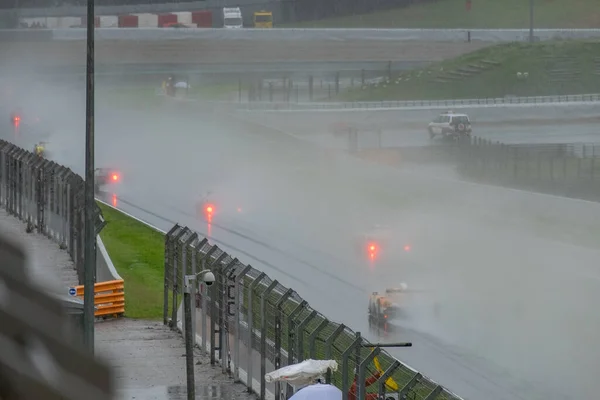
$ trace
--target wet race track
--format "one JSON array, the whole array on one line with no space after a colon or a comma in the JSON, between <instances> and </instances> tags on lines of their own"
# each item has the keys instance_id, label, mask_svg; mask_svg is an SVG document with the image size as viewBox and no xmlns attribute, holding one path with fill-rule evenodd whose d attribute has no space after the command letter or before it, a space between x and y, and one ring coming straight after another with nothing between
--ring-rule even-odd
<instances>
[{"instance_id":1,"label":"wet race track","mask_svg":"<svg viewBox=\"0 0 600 400\"><path fill-rule=\"evenodd\" d=\"M176 221L211 237L213 241L300 294L322 313L374 339L381 333L369 331L366 312L369 293L405 282L415 291L404 298L406 308L396 332L386 334L382 340L413 341L413 348L392 352L402 360L468 399L508 399L593 398L600 356L595 337L600 325L596 305L600 300L600 271L596 269L600 249L590 237L600 205L458 182L451 172L419 168L400 170L367 163L316 147L282 134L276 135L236 122L236 118L198 110L190 112L180 104L167 103L152 111L136 111L99 102L97 117L97 166L118 168L124 180L106 194L107 201L167 231ZM83 141L82 101L53 98L69 110L55 113L73 117L53 120L60 129L47 129L48 148L53 158L81 173ZM566 136L556 127L477 127L477 135L507 142L597 141L593 125L571 125ZM392 240L373 263L362 255L358 238L374 224L386 224L392 228ZM384 129L385 145L424 145L428 140L425 131L416 127L400 130ZM210 190L217 210L211 226L196 211L196 204ZM331 147L332 136L317 127L304 138L323 147ZM31 149L40 131L24 129L16 142ZM279 126L282 120L256 115L257 120Z\"/></svg>"}]
</instances>

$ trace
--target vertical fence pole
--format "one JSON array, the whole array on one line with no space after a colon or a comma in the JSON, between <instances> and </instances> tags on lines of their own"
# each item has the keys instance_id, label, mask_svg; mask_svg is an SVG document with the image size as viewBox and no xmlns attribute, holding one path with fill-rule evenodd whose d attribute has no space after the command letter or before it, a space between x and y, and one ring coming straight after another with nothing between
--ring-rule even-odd
<instances>
[{"instance_id":1,"label":"vertical fence pole","mask_svg":"<svg viewBox=\"0 0 600 400\"><path fill-rule=\"evenodd\" d=\"M193 289L196 283L196 279L195 275L190 276L184 276L183 292L184 301L184 322L182 325L185 339L186 355L187 400L195 400L195 382L194 359L194 339L192 335L192 298L194 290Z\"/></svg>"},{"instance_id":2,"label":"vertical fence pole","mask_svg":"<svg viewBox=\"0 0 600 400\"><path fill-rule=\"evenodd\" d=\"M171 319L171 328L177 330L178 313L177 309L179 305L178 302L179 285L178 284L178 253L180 245L181 245L180 240L183 236L183 235L189 231L188 227L183 227L171 240L170 245L170 249L169 254L171 255L172 275L172 302L171 306L172 310Z\"/></svg>"},{"instance_id":3,"label":"vertical fence pole","mask_svg":"<svg viewBox=\"0 0 600 400\"><path fill-rule=\"evenodd\" d=\"M386 382L387 380L395 371L401 364L398 360L395 359L390 367L380 376L379 381L379 389L378 394L381 399L385 399L386 389Z\"/></svg>"},{"instance_id":4,"label":"vertical fence pole","mask_svg":"<svg viewBox=\"0 0 600 400\"><path fill-rule=\"evenodd\" d=\"M181 284L182 288L185 287L185 283L186 275L189 275L188 250L190 249L190 245L197 239L198 235L195 231L182 243L181 248L181 259L180 257L181 265L181 278L182 276ZM182 327L184 338L185 336L185 328L182 322ZM188 318L184 315L181 315L183 319ZM185 313L185 306L182 311ZM191 231L188 232L191 233Z\"/></svg>"},{"instance_id":5,"label":"vertical fence pole","mask_svg":"<svg viewBox=\"0 0 600 400\"><path fill-rule=\"evenodd\" d=\"M219 359L223 361L222 346L222 323L218 324L220 330L216 331L217 322L215 319L220 320L220 315L217 304L219 300L219 282L221 282L220 274L222 273L221 268L217 270L216 267L220 267L222 261L227 255L227 253L223 253L209 264L209 269L213 270L216 279L214 284L210 287L210 303L209 307L210 311L210 355L211 365L216 364L216 351L219 350ZM219 333L219 346L216 345L216 333ZM219 249L216 245L212 247L211 250Z\"/></svg>"},{"instance_id":6,"label":"vertical fence pole","mask_svg":"<svg viewBox=\"0 0 600 400\"><path fill-rule=\"evenodd\" d=\"M295 359L296 339L295 319L304 311L308 304L304 299L292 310L288 316L288 357L287 364L289 365L295 363ZM286 398L290 398L293 393L293 387L288 383L286 386Z\"/></svg>"},{"instance_id":7,"label":"vertical fence pole","mask_svg":"<svg viewBox=\"0 0 600 400\"><path fill-rule=\"evenodd\" d=\"M201 316L201 343L202 351L205 355L207 352L207 335L206 331L207 327L207 321L206 319L208 311L207 308L207 302L208 290L206 285L203 282L199 283L199 287L201 294L201 307L202 311ZM201 270L206 270L206 262L204 257L201 261Z\"/></svg>"},{"instance_id":8,"label":"vertical fence pole","mask_svg":"<svg viewBox=\"0 0 600 400\"><path fill-rule=\"evenodd\" d=\"M288 289L275 304L276 313L275 316L275 358L274 369L277 370L281 367L281 338L282 332L281 325L282 323L281 319L283 313L282 306L289 298L294 292L292 289ZM280 400L281 396L281 386L280 381L275 381L275 400Z\"/></svg>"},{"instance_id":9,"label":"vertical fence pole","mask_svg":"<svg viewBox=\"0 0 600 400\"><path fill-rule=\"evenodd\" d=\"M163 304L163 324L167 326L168 320L168 311L169 289L169 276L170 268L171 246L171 236L179 227L178 223L165 235L164 244L165 248L164 255L164 281Z\"/></svg>"},{"instance_id":10,"label":"vertical fence pole","mask_svg":"<svg viewBox=\"0 0 600 400\"><path fill-rule=\"evenodd\" d=\"M226 265L222 270L222 286L223 290L221 299L220 300L222 305L221 310L221 325L220 323L221 339L220 346L222 349L221 353L222 367L222 372L227 373L231 372L231 367L230 365L231 361L229 343L229 321L230 323L229 312L230 299L229 296L229 280L235 280L235 275L230 275L230 271L240 262L236 257ZM235 289L235 285L233 285L231 289Z\"/></svg>"},{"instance_id":11,"label":"vertical fence pole","mask_svg":"<svg viewBox=\"0 0 600 400\"><path fill-rule=\"evenodd\" d=\"M305 328L311 320L315 318L318 314L316 310L313 310L307 317L298 324L297 329L297 356L298 362L304 361L304 332Z\"/></svg>"},{"instance_id":12,"label":"vertical fence pole","mask_svg":"<svg viewBox=\"0 0 600 400\"><path fill-rule=\"evenodd\" d=\"M309 342L309 356L312 360L317 358L316 349L316 341L318 336L323 329L330 323L329 320L325 319L310 333L308 340Z\"/></svg>"},{"instance_id":13,"label":"vertical fence pole","mask_svg":"<svg viewBox=\"0 0 600 400\"><path fill-rule=\"evenodd\" d=\"M247 274L252 268L250 265L246 265L235 277L235 298L234 302L235 310L235 337L236 335L234 354L234 377L235 381L239 381L240 346L241 337L242 337L240 330L241 326L241 322L240 319L242 310L241 303L240 293L241 285L241 281L245 278Z\"/></svg>"},{"instance_id":14,"label":"vertical fence pole","mask_svg":"<svg viewBox=\"0 0 600 400\"><path fill-rule=\"evenodd\" d=\"M340 324L325 341L325 359L332 359L333 351L332 353L333 347L333 343L345 329L347 327L343 324ZM328 370L326 376L326 382L331 384L331 370Z\"/></svg>"},{"instance_id":15,"label":"vertical fence pole","mask_svg":"<svg viewBox=\"0 0 600 400\"><path fill-rule=\"evenodd\" d=\"M254 293L259 284L266 278L266 274L262 271L257 278L250 284L248 291L248 329L247 336L248 334L247 359L247 379L246 386L251 393L253 389L253 366L254 344Z\"/></svg>"},{"instance_id":16,"label":"vertical fence pole","mask_svg":"<svg viewBox=\"0 0 600 400\"><path fill-rule=\"evenodd\" d=\"M356 350L356 347L360 345L362 341L362 336L361 338L360 333L356 333L356 337L348 348L344 350L341 356L342 360L342 366L341 370L342 376L342 390L343 396L347 396L349 389L349 384L348 380L350 372L349 367L349 358L352 353Z\"/></svg>"},{"instance_id":17,"label":"vertical fence pole","mask_svg":"<svg viewBox=\"0 0 600 400\"><path fill-rule=\"evenodd\" d=\"M380 353L381 349L379 347L375 347L370 353L364 360L357 359L358 373L357 389L358 395L358 400L365 400L366 396L366 387L365 383L366 379L366 368L368 363L372 362L375 357ZM360 350L360 346L356 347Z\"/></svg>"},{"instance_id":18,"label":"vertical fence pole","mask_svg":"<svg viewBox=\"0 0 600 400\"><path fill-rule=\"evenodd\" d=\"M260 398L265 400L266 388L265 376L266 372L266 351L267 329L267 312L266 307L268 300L270 294L273 290L278 284L277 279L269 285L261 295L261 364L260 387Z\"/></svg>"}]
</instances>

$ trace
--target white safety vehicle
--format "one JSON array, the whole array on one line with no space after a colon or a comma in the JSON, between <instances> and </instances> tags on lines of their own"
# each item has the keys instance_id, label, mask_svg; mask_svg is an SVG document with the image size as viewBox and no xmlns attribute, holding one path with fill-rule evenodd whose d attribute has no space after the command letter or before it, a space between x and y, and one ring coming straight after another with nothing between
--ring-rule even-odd
<instances>
[{"instance_id":1,"label":"white safety vehicle","mask_svg":"<svg viewBox=\"0 0 600 400\"><path fill-rule=\"evenodd\" d=\"M429 137L432 139L438 136L445 138L453 138L453 139L470 136L472 132L471 122L467 114L459 114L449 111L449 112L438 115L434 120L429 123L428 128Z\"/></svg>"}]
</instances>

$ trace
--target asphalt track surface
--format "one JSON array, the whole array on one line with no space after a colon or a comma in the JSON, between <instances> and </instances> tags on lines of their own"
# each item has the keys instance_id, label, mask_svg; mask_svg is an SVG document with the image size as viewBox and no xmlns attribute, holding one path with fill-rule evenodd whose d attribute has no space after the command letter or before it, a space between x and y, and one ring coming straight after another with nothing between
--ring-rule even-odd
<instances>
[{"instance_id":1,"label":"asphalt track surface","mask_svg":"<svg viewBox=\"0 0 600 400\"><path fill-rule=\"evenodd\" d=\"M370 164L310 146L291 137L256 128L251 123L237 123L233 117L185 109L191 105L169 103L154 112L127 111L99 101L97 115L97 166L115 167L122 171L123 182L106 195L116 206L166 230L177 221L208 236L244 262L248 262L299 293L322 313L374 339L381 334L369 331L365 310L369 293L405 282L415 291L405 298L406 309L399 332L385 334L381 341L409 340L415 347L393 353L409 364L467 399L507 399L594 398L600 351L595 344L600 318L595 309L600 300L597 234L593 216L600 212L600 205L458 182L447 170L401 170ZM72 114L48 138L51 157L81 173L83 140L82 102L57 96L54 100ZM384 223L393 228L393 244L373 264L360 255L359 238L374 223ZM211 227L195 212L196 202L210 189L218 209ZM24 131L17 143L30 148L36 139ZM51 109L55 115L66 115L65 110Z\"/></svg>"}]
</instances>

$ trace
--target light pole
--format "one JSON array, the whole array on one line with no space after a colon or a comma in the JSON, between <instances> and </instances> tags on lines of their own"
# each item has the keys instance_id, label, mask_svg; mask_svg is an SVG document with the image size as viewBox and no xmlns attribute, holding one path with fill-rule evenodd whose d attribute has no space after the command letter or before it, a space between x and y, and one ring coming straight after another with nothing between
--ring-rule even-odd
<instances>
[{"instance_id":1,"label":"light pole","mask_svg":"<svg viewBox=\"0 0 600 400\"><path fill-rule=\"evenodd\" d=\"M534 43L534 0L530 0L529 3L529 9L530 7L529 14L529 39L530 43Z\"/></svg>"},{"instance_id":2,"label":"light pole","mask_svg":"<svg viewBox=\"0 0 600 400\"><path fill-rule=\"evenodd\" d=\"M94 31L95 27L94 0L88 0L87 7L87 52L86 75L86 137L85 164L84 233L84 343L87 349L93 354L94 350L94 298L96 242L94 185L94 153L95 149L94 142Z\"/></svg>"},{"instance_id":3,"label":"light pole","mask_svg":"<svg viewBox=\"0 0 600 400\"><path fill-rule=\"evenodd\" d=\"M187 387L187 400L195 400L195 390L194 357L193 353L194 345L194 330L192 326L192 297L195 297L195 290L197 277L203 276L204 281L207 285L211 285L215 280L214 274L209 269L205 269L193 275L185 275L184 296L184 331L186 351L186 365Z\"/></svg>"}]
</instances>

